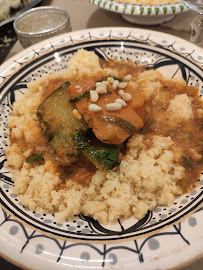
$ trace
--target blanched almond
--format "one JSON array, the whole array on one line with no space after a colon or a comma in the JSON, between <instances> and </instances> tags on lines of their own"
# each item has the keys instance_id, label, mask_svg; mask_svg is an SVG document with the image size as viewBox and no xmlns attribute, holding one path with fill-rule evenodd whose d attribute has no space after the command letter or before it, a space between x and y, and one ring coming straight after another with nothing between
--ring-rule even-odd
<instances>
[{"instance_id":1,"label":"blanched almond","mask_svg":"<svg viewBox=\"0 0 203 270\"><path fill-rule=\"evenodd\" d=\"M90 112L98 112L102 110L102 107L99 106L95 104L90 104L88 108Z\"/></svg>"},{"instance_id":2,"label":"blanched almond","mask_svg":"<svg viewBox=\"0 0 203 270\"><path fill-rule=\"evenodd\" d=\"M109 82L107 81L102 81L102 83L104 86L108 86L109 84Z\"/></svg>"},{"instance_id":3,"label":"blanched almond","mask_svg":"<svg viewBox=\"0 0 203 270\"><path fill-rule=\"evenodd\" d=\"M122 107L126 107L127 106L126 102L122 99L117 99L116 98L115 103L118 103L122 105Z\"/></svg>"},{"instance_id":4,"label":"blanched almond","mask_svg":"<svg viewBox=\"0 0 203 270\"><path fill-rule=\"evenodd\" d=\"M128 84L126 83L128 82L120 82L118 85L118 87L122 89L126 88Z\"/></svg>"},{"instance_id":5,"label":"blanched almond","mask_svg":"<svg viewBox=\"0 0 203 270\"><path fill-rule=\"evenodd\" d=\"M119 81L118 80L114 80L113 84L112 85L113 89L116 90L119 84Z\"/></svg>"},{"instance_id":6,"label":"blanched almond","mask_svg":"<svg viewBox=\"0 0 203 270\"><path fill-rule=\"evenodd\" d=\"M107 80L109 83L113 84L114 80L112 77L108 77Z\"/></svg>"},{"instance_id":7,"label":"blanched almond","mask_svg":"<svg viewBox=\"0 0 203 270\"><path fill-rule=\"evenodd\" d=\"M129 101L133 99L132 98L131 94L127 93L125 93L122 95L122 99L125 101Z\"/></svg>"},{"instance_id":8,"label":"blanched almond","mask_svg":"<svg viewBox=\"0 0 203 270\"><path fill-rule=\"evenodd\" d=\"M119 103L110 103L105 106L108 111L113 111L120 110L122 107L123 106Z\"/></svg>"},{"instance_id":9,"label":"blanched almond","mask_svg":"<svg viewBox=\"0 0 203 270\"><path fill-rule=\"evenodd\" d=\"M105 87L106 89L106 85L104 84L102 83L104 82L96 82L96 87Z\"/></svg>"},{"instance_id":10,"label":"blanched almond","mask_svg":"<svg viewBox=\"0 0 203 270\"><path fill-rule=\"evenodd\" d=\"M99 97L99 94L96 92L98 91L92 90L90 92L90 101L93 102L97 102Z\"/></svg>"},{"instance_id":11,"label":"blanched almond","mask_svg":"<svg viewBox=\"0 0 203 270\"><path fill-rule=\"evenodd\" d=\"M122 90L119 90L118 93L120 97L121 95L121 97L126 93Z\"/></svg>"},{"instance_id":12,"label":"blanched almond","mask_svg":"<svg viewBox=\"0 0 203 270\"><path fill-rule=\"evenodd\" d=\"M130 81L132 79L132 75L131 74L127 74L124 78L125 81Z\"/></svg>"},{"instance_id":13,"label":"blanched almond","mask_svg":"<svg viewBox=\"0 0 203 270\"><path fill-rule=\"evenodd\" d=\"M103 86L100 86L96 88L96 92L99 94L106 94L107 93L107 89Z\"/></svg>"},{"instance_id":14,"label":"blanched almond","mask_svg":"<svg viewBox=\"0 0 203 270\"><path fill-rule=\"evenodd\" d=\"M74 109L73 111L73 115L79 120L83 119L82 118L82 116L77 109Z\"/></svg>"}]
</instances>

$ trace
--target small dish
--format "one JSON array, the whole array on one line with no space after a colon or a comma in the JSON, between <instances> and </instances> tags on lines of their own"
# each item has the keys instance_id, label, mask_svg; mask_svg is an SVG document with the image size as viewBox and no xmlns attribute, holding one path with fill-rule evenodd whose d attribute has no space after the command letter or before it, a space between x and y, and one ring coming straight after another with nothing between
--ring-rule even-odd
<instances>
[{"instance_id":1,"label":"small dish","mask_svg":"<svg viewBox=\"0 0 203 270\"><path fill-rule=\"evenodd\" d=\"M37 7L39 8L34 8L24 13L18 17L14 22L14 29L22 46L25 48L29 46L39 42L47 38L51 37L67 32L71 31L71 27L70 20L69 16L66 10L58 7Z\"/></svg>"},{"instance_id":2,"label":"small dish","mask_svg":"<svg viewBox=\"0 0 203 270\"><path fill-rule=\"evenodd\" d=\"M142 25L157 25L169 21L175 17L175 15L189 10L185 5L180 2L172 4L164 5L152 5L154 6L146 5L137 5L126 3L120 3L115 0L89 0L89 3L93 4L99 7L113 12L120 13L123 18L127 21L131 23Z\"/></svg>"}]
</instances>

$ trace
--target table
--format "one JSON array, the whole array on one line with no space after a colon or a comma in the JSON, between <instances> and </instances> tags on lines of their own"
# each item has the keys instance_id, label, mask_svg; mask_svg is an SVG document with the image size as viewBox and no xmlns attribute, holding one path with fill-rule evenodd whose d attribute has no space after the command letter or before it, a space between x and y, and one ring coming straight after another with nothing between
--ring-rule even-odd
<instances>
[{"instance_id":1,"label":"table","mask_svg":"<svg viewBox=\"0 0 203 270\"><path fill-rule=\"evenodd\" d=\"M128 21L123 20L120 14L114 13L101 9L96 6L89 4L87 0L45 0L40 4L44 6L49 5L58 6L63 8L67 10L70 16L71 24L73 32L74 31L82 29L100 27L118 26L123 27L134 27L142 29L143 27L126 22ZM144 26L145 29L149 29L158 31L174 35L182 38L189 41L190 37L190 24L194 18L196 14L192 11L178 15L171 21L163 24L159 26ZM182 266L181 270L203 270L203 258L187 266ZM4 61L8 60L9 58L22 51L23 49L18 40L12 48L6 57ZM0 268L3 270L20 270L20 268L16 267L4 260L5 259L0 258ZM83 13L82 17L79 13Z\"/></svg>"}]
</instances>

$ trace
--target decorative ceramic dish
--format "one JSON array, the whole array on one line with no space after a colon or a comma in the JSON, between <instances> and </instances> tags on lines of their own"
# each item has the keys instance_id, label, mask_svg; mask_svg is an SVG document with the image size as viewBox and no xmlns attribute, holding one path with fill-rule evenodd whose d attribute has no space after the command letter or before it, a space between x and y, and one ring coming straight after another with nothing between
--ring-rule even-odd
<instances>
[{"instance_id":1,"label":"decorative ceramic dish","mask_svg":"<svg viewBox=\"0 0 203 270\"><path fill-rule=\"evenodd\" d=\"M84 215L75 216L74 220L67 221L58 225L53 214L42 215L31 211L22 205L18 197L13 193L12 188L13 183L9 172L4 166L5 159L4 152L7 146L8 130L7 119L12 112L13 102L21 97L27 90L27 82L38 79L44 75L53 73L67 67L67 63L78 49L83 48L94 51L101 58L112 58L122 60L128 59L138 63L147 64L152 68L157 68L165 75L171 78L183 77L189 85L197 86L201 96L203 92L203 51L198 47L179 38L158 32L127 28L96 28L65 34L37 44L25 50L12 58L0 67L1 105L0 125L1 133L0 139L1 147L0 172L1 176L0 185L0 201L2 208L0 208L0 255L21 267L38 270L47 269L96 269L100 268L109 269L152 269L170 269L189 262L203 256L203 233L202 229L203 223L203 176L198 180L198 188L194 191L176 198L174 204L170 207L158 207L153 212L149 212L142 220L131 219L127 220L119 220L115 223L107 226L103 226L93 219Z\"/></svg>"},{"instance_id":2,"label":"decorative ceramic dish","mask_svg":"<svg viewBox=\"0 0 203 270\"><path fill-rule=\"evenodd\" d=\"M181 3L181 2L168 5L152 5L154 6L146 5L136 5L125 3L119 3L115 0L89 0L90 3L95 5L99 7L100 8L104 9L121 14L123 18L129 22L141 25L157 25L169 21L175 17L178 14L189 10L185 5Z\"/></svg>"}]
</instances>

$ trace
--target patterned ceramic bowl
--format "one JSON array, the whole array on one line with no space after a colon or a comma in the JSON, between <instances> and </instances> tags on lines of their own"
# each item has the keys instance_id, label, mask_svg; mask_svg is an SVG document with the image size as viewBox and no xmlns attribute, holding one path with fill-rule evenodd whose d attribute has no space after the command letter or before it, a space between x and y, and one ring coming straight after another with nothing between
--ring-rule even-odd
<instances>
[{"instance_id":1,"label":"patterned ceramic bowl","mask_svg":"<svg viewBox=\"0 0 203 270\"><path fill-rule=\"evenodd\" d=\"M25 269L39 270L50 269L48 270L99 269L110 270L115 269L136 270L177 269L181 265L188 263L202 256L203 246L203 204L203 174L198 180L198 188L194 191L178 197L170 207L158 207L152 211L148 212L144 218L140 220L134 218L126 219L120 219L115 223L104 226L92 218L83 215L75 216L73 220L68 220L61 224L57 223L54 214L43 214L27 209L21 202L19 197L12 192L13 181L10 173L4 164L6 158L4 152L7 146L9 129L7 124L8 118L13 109L13 103L20 98L28 91L26 83L39 79L47 74L51 75L56 72L67 68L67 64L77 50L83 48L94 52L102 59L117 59L122 61L129 60L133 62L149 65L151 69L159 69L162 74L170 78L184 78L188 85L195 85L198 89L201 97L203 93L203 50L193 44L179 38L159 32L129 28L98 28L69 33L49 39L24 50L19 54L10 59L0 67L0 157L0 255Z\"/></svg>"},{"instance_id":2,"label":"patterned ceramic bowl","mask_svg":"<svg viewBox=\"0 0 203 270\"><path fill-rule=\"evenodd\" d=\"M129 22L141 25L157 25L169 21L175 17L175 15L189 10L185 5L181 3L181 2L168 5L152 5L154 6L146 5L136 5L125 3L119 3L115 0L89 0L90 3L107 10L121 14L123 18Z\"/></svg>"}]
</instances>

